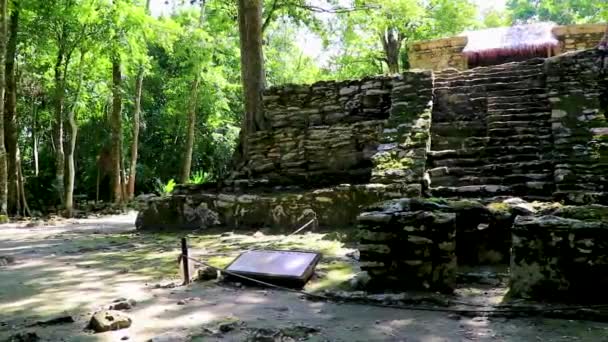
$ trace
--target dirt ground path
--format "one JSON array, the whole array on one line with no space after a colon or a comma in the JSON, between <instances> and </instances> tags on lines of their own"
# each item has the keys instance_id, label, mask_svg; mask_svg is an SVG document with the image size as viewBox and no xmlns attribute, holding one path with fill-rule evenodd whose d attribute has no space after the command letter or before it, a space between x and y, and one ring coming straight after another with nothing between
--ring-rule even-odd
<instances>
[{"instance_id":1,"label":"dirt ground path","mask_svg":"<svg viewBox=\"0 0 608 342\"><path fill-rule=\"evenodd\" d=\"M308 301L297 294L271 290L229 286L210 282L175 287L163 286L177 281L175 258L178 254L179 236L170 234L139 234L134 231L135 214L77 220L64 220L27 228L24 223L0 226L0 256L14 257L14 263L0 267L0 341L6 340L15 334L33 331L44 341L147 341L153 338L158 341L273 341L269 336L283 336L282 341L478 341L608 341L608 324L592 322L530 318L514 319L475 317L469 318L441 312L412 311L356 305ZM233 257L240 250L278 237L263 234L233 235L203 233L191 235L195 254L220 265ZM327 256L319 267L323 276L311 285L320 288L333 286L353 275L347 256L352 251L338 243L323 238L323 234L309 234L285 242L295 245L307 243L318 247ZM94 334L84 329L93 312L120 297L137 300L137 305L127 313L134 321L130 328L112 332ZM49 326L30 326L34 323L69 314L76 322Z\"/></svg>"}]
</instances>

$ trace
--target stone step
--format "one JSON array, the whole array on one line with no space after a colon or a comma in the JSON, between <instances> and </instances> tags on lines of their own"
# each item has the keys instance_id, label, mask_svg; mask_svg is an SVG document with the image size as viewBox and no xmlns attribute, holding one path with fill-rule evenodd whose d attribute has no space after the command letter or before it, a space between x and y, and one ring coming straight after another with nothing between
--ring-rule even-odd
<instances>
[{"instance_id":1,"label":"stone step","mask_svg":"<svg viewBox=\"0 0 608 342\"><path fill-rule=\"evenodd\" d=\"M470 157L476 157L484 152L484 147L477 147L479 148L461 149L434 150L428 151L427 155L430 160L435 160L455 158Z\"/></svg>"},{"instance_id":2,"label":"stone step","mask_svg":"<svg viewBox=\"0 0 608 342\"><path fill-rule=\"evenodd\" d=\"M495 91L488 91L487 98L495 98L504 97L509 98L521 96L542 95L546 96L548 90L544 87L535 87L533 88L529 88L506 90L499 88Z\"/></svg>"},{"instance_id":3,"label":"stone step","mask_svg":"<svg viewBox=\"0 0 608 342\"><path fill-rule=\"evenodd\" d=\"M428 163L432 168L443 167L469 167L478 166L483 169L488 167L506 165L518 164L543 161L542 156L539 152L534 154L510 154L501 156L483 157L460 157L437 159L429 159ZM525 170L529 170L526 167Z\"/></svg>"},{"instance_id":4,"label":"stone step","mask_svg":"<svg viewBox=\"0 0 608 342\"><path fill-rule=\"evenodd\" d=\"M486 155L492 156L493 155L518 154L531 154L542 153L546 151L550 151L550 146L544 146L536 144L532 145L508 145L488 146L483 149Z\"/></svg>"},{"instance_id":5,"label":"stone step","mask_svg":"<svg viewBox=\"0 0 608 342\"><path fill-rule=\"evenodd\" d=\"M503 177L503 184L514 184L530 182L553 182L554 177L553 172L547 172L543 173L531 173L513 174L507 175Z\"/></svg>"},{"instance_id":6,"label":"stone step","mask_svg":"<svg viewBox=\"0 0 608 342\"><path fill-rule=\"evenodd\" d=\"M547 134L541 135L534 133L532 134L523 134L507 136L493 136L488 138L486 142L485 141L486 146L496 146L513 145L520 146L534 144L539 144L543 145L547 144L552 145L553 143L553 139L551 134ZM477 140L470 141L477 143ZM465 141L466 144L469 141Z\"/></svg>"},{"instance_id":7,"label":"stone step","mask_svg":"<svg viewBox=\"0 0 608 342\"><path fill-rule=\"evenodd\" d=\"M502 137L503 136L495 136L489 137L484 134L481 136L471 136L464 138L460 136L445 136L434 134L431 141L431 149L437 151L443 150L464 149L469 149L483 147L497 147L512 146L517 147L534 145L540 147L544 150L545 148L553 146L553 138L551 134L542 135L534 134L526 134Z\"/></svg>"},{"instance_id":8,"label":"stone step","mask_svg":"<svg viewBox=\"0 0 608 342\"><path fill-rule=\"evenodd\" d=\"M440 131L448 131L452 129L461 130L472 130L470 131L482 130L486 128L485 122L477 121L453 120L451 121L437 122L433 122L431 126L431 130Z\"/></svg>"},{"instance_id":9,"label":"stone step","mask_svg":"<svg viewBox=\"0 0 608 342\"><path fill-rule=\"evenodd\" d=\"M499 96L506 91L513 90L519 90L521 89L526 90L532 88L544 88L544 80L540 79L527 79L523 80L514 82L502 82L492 83L485 86L487 93L494 96Z\"/></svg>"},{"instance_id":10,"label":"stone step","mask_svg":"<svg viewBox=\"0 0 608 342\"><path fill-rule=\"evenodd\" d=\"M450 188L472 186L482 186L488 184L494 184L507 187L516 192L521 194L536 195L550 195L555 189L555 185L550 176L551 175L545 174L541 180L528 177L523 177L526 175L508 176L510 181L506 181L506 177L494 177L472 176L457 177L453 176L431 177L431 188L445 187Z\"/></svg>"},{"instance_id":11,"label":"stone step","mask_svg":"<svg viewBox=\"0 0 608 342\"><path fill-rule=\"evenodd\" d=\"M540 136L551 135L552 131L550 127L506 127L504 128L496 128L488 129L488 135L491 137L511 137L525 135L535 135L535 134Z\"/></svg>"},{"instance_id":12,"label":"stone step","mask_svg":"<svg viewBox=\"0 0 608 342\"><path fill-rule=\"evenodd\" d=\"M458 158L431 159L429 159L429 163L433 168L440 167L467 167L483 165L485 161L481 158L462 158L458 157Z\"/></svg>"},{"instance_id":13,"label":"stone step","mask_svg":"<svg viewBox=\"0 0 608 342\"><path fill-rule=\"evenodd\" d=\"M485 162L489 164L496 164L513 163L528 162L542 160L543 156L539 153L527 154L509 154L501 156L492 156L484 159Z\"/></svg>"},{"instance_id":14,"label":"stone step","mask_svg":"<svg viewBox=\"0 0 608 342\"><path fill-rule=\"evenodd\" d=\"M479 177L475 175L471 175L467 176L459 177L447 175L448 176L435 177L431 177L431 186L434 187L444 186L446 187L465 186L474 185L493 184L497 184L501 183L502 179L501 177Z\"/></svg>"},{"instance_id":15,"label":"stone step","mask_svg":"<svg viewBox=\"0 0 608 342\"><path fill-rule=\"evenodd\" d=\"M542 101L543 103L547 103L548 94L545 92L538 94L529 94L513 96L501 96L497 97L495 96L490 96L482 98L488 105L508 104L524 102L530 102L535 103L538 101Z\"/></svg>"},{"instance_id":16,"label":"stone step","mask_svg":"<svg viewBox=\"0 0 608 342\"><path fill-rule=\"evenodd\" d=\"M513 163L493 164L487 164L476 166L446 166L447 168L445 175L453 176L459 178L467 176L488 177L502 177L524 175L538 175L543 174L551 176L554 170L552 161L546 160L537 160L535 161ZM539 179L531 179L535 181Z\"/></svg>"},{"instance_id":17,"label":"stone step","mask_svg":"<svg viewBox=\"0 0 608 342\"><path fill-rule=\"evenodd\" d=\"M510 187L501 185L469 185L467 186L447 186L431 187L431 193L433 197L479 198L486 197L491 197L503 195L512 195L513 191Z\"/></svg>"},{"instance_id":18,"label":"stone step","mask_svg":"<svg viewBox=\"0 0 608 342\"><path fill-rule=\"evenodd\" d=\"M453 186L438 186L429 188L433 197L460 198L485 198L499 196L517 196L529 201L536 200L549 200L554 190L553 183L534 182L530 182L526 184L510 185L486 185L488 184Z\"/></svg>"},{"instance_id":19,"label":"stone step","mask_svg":"<svg viewBox=\"0 0 608 342\"><path fill-rule=\"evenodd\" d=\"M551 114L547 112L532 112L530 113L502 114L489 114L486 118L488 125L492 122L501 121L539 121L546 122L550 126L549 121L551 117Z\"/></svg>"},{"instance_id":20,"label":"stone step","mask_svg":"<svg viewBox=\"0 0 608 342\"><path fill-rule=\"evenodd\" d=\"M532 181L527 181L529 182L513 184L510 185L511 189L518 193L522 194L531 195L551 195L555 190L555 186L554 182Z\"/></svg>"},{"instance_id":21,"label":"stone step","mask_svg":"<svg viewBox=\"0 0 608 342\"><path fill-rule=\"evenodd\" d=\"M445 80L461 78L497 77L501 77L517 75L534 74L541 72L542 68L538 65L532 65L528 66L520 66L517 68L504 68L494 67L487 69L476 68L462 71L445 70L435 74L436 79Z\"/></svg>"},{"instance_id":22,"label":"stone step","mask_svg":"<svg viewBox=\"0 0 608 342\"><path fill-rule=\"evenodd\" d=\"M518 99L520 100L515 100L508 102L502 102L496 103L488 102L487 105L488 110L498 110L519 109L517 108L526 109L535 109L535 111L549 111L549 104L544 101L539 100L532 102L525 100Z\"/></svg>"},{"instance_id":23,"label":"stone step","mask_svg":"<svg viewBox=\"0 0 608 342\"><path fill-rule=\"evenodd\" d=\"M437 150L429 151L427 155L430 162L433 163L433 162L447 159L483 159L483 161L504 160L508 160L509 156L525 159L532 158L539 158L540 155L551 151L550 146L536 145L523 145L519 146L515 145L500 145L498 146L493 146L455 149Z\"/></svg>"},{"instance_id":24,"label":"stone step","mask_svg":"<svg viewBox=\"0 0 608 342\"><path fill-rule=\"evenodd\" d=\"M527 128L535 127L540 128L538 127L550 128L551 126L549 122L545 121L538 120L534 121L525 121L493 121L488 124L488 129L514 128L521 127L529 127Z\"/></svg>"},{"instance_id":25,"label":"stone step","mask_svg":"<svg viewBox=\"0 0 608 342\"><path fill-rule=\"evenodd\" d=\"M471 100L478 99L471 94L483 94L482 97L509 97L546 94L546 88L537 85L533 87L529 84L517 85L501 85L499 86L494 86L492 91L488 90L486 86L482 85L478 85L457 87L448 87L444 86L435 88L435 92L445 92L453 95L460 94L470 96Z\"/></svg>"},{"instance_id":26,"label":"stone step","mask_svg":"<svg viewBox=\"0 0 608 342\"><path fill-rule=\"evenodd\" d=\"M494 174L504 176L516 174L539 173L553 173L553 161L549 160L532 160L534 161L494 164L485 165L480 167L479 173L484 175L489 174Z\"/></svg>"},{"instance_id":27,"label":"stone step","mask_svg":"<svg viewBox=\"0 0 608 342\"><path fill-rule=\"evenodd\" d=\"M460 73L448 75L444 75L438 74L435 79L435 84L440 83L446 84L450 83L466 81L470 82L487 84L496 80L503 81L527 79L537 79L542 77L542 72L536 69L528 69L515 72L511 71L499 71L492 73L481 74L473 73Z\"/></svg>"},{"instance_id":28,"label":"stone step","mask_svg":"<svg viewBox=\"0 0 608 342\"><path fill-rule=\"evenodd\" d=\"M516 62L484 67L479 67L463 71L447 70L437 73L437 77L447 77L444 75L483 75L508 74L512 74L525 71L534 71L541 72L544 63L544 59L532 59L522 62Z\"/></svg>"},{"instance_id":29,"label":"stone step","mask_svg":"<svg viewBox=\"0 0 608 342\"><path fill-rule=\"evenodd\" d=\"M526 114L543 113L550 114L551 112L548 107L543 109L539 110L536 108L531 108L523 107L525 108L517 107L511 107L513 108L503 109L488 109L487 112L488 115L503 115L522 114Z\"/></svg>"},{"instance_id":30,"label":"stone step","mask_svg":"<svg viewBox=\"0 0 608 342\"><path fill-rule=\"evenodd\" d=\"M480 86L492 84L499 84L523 82L532 82L537 81L542 82L541 73L535 71L527 73L515 75L511 74L499 75L483 77L475 76L469 78L465 77L457 77L446 79L435 79L435 87L447 87L454 88L466 86Z\"/></svg>"}]
</instances>

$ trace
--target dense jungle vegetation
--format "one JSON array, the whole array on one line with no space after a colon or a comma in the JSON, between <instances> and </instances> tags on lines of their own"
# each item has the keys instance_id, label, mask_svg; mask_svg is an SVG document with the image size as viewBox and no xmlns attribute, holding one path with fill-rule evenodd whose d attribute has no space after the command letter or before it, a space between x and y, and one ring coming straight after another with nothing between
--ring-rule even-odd
<instances>
[{"instance_id":1,"label":"dense jungle vegetation","mask_svg":"<svg viewBox=\"0 0 608 342\"><path fill-rule=\"evenodd\" d=\"M357 78L365 75L397 72L407 69L407 45L414 41L458 34L468 29L501 26L517 23L550 20L560 24L598 22L607 19L608 6L604 0L508 0L506 9L479 10L477 2L470 0L200 0L193 1L105 0L0 0L0 62L6 66L0 69L0 112L3 117L0 124L0 211L0 215L28 215L34 212L60 211L68 216L84 201L126 202L138 194L169 191L174 182L202 183L223 179L229 169L241 130L259 129L259 92L265 87L288 83L307 83L319 80ZM318 42L321 59L310 53L306 39Z\"/></svg>"}]
</instances>

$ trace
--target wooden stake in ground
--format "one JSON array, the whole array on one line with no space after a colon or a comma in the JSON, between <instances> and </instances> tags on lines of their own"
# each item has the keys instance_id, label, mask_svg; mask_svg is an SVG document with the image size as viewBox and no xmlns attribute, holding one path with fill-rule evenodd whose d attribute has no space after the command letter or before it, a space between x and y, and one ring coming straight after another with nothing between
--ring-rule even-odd
<instances>
[{"instance_id":1,"label":"wooden stake in ground","mask_svg":"<svg viewBox=\"0 0 608 342\"><path fill-rule=\"evenodd\" d=\"M181 239L181 246L182 254L180 258L181 260L181 264L183 268L183 285L187 285L191 282L191 278L189 265L189 261L188 257L189 257L187 244L187 240L185 237Z\"/></svg>"}]
</instances>

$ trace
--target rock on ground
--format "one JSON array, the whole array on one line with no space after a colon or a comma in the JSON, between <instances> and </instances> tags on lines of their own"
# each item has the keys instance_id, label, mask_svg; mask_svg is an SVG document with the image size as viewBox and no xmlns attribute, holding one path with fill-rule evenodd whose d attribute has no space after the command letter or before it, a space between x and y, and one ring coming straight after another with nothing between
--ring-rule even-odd
<instances>
[{"instance_id":1,"label":"rock on ground","mask_svg":"<svg viewBox=\"0 0 608 342\"><path fill-rule=\"evenodd\" d=\"M132 322L131 318L125 314L119 311L111 310L103 310L95 313L91 319L88 327L98 333L123 329L127 328L131 326Z\"/></svg>"}]
</instances>

